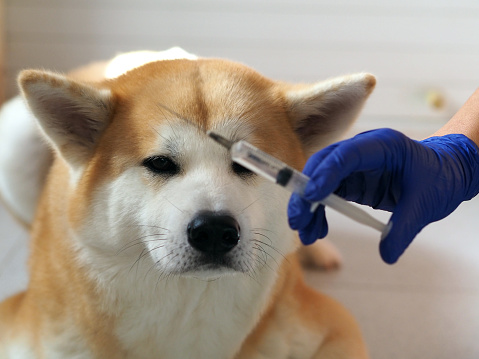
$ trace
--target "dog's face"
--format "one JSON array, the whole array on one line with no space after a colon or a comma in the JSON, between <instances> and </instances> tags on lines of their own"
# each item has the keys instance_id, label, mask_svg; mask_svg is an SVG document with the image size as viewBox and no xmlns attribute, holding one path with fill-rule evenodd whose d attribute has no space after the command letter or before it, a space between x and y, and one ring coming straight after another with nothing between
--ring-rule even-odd
<instances>
[{"instance_id":1,"label":"dog's face","mask_svg":"<svg viewBox=\"0 0 479 359\"><path fill-rule=\"evenodd\" d=\"M176 60L154 62L133 70L118 78L95 85L81 84L55 74L33 71L24 72L19 79L22 90L44 133L69 168L70 191L66 194L68 219L76 243L92 263L98 263L113 272L129 273L133 271L168 276L173 274L210 279L233 273L243 273L253 277L261 268L277 266L285 256L294 250L297 242L287 223L286 210L289 193L233 162L227 150L208 138L204 132L211 130L231 139L247 141L300 170L308 155L333 140L349 126L374 86L374 77L362 74L309 86L293 86L270 81L245 66L218 60Z\"/></svg>"}]
</instances>

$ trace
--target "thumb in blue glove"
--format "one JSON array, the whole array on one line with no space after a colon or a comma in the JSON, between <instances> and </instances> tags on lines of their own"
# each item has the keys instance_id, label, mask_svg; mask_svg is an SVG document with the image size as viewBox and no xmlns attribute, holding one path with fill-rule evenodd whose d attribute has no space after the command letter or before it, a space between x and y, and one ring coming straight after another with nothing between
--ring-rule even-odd
<instances>
[{"instance_id":1,"label":"thumb in blue glove","mask_svg":"<svg viewBox=\"0 0 479 359\"><path fill-rule=\"evenodd\" d=\"M303 199L293 194L288 207L289 226L298 230L301 240L306 244L314 242L316 238L323 238L327 233L327 223L323 208L313 214L309 213L310 202L321 200L334 191L345 199L394 213L391 217L392 227L389 233L380 243L380 254L386 263L395 263L418 233L428 224L446 217L463 201L470 199L479 192L479 156L477 146L464 135L449 135L430 138L423 141L414 141L401 133L390 129L380 129L360 134L351 139L334 144L313 155L308 161L303 172L311 178Z\"/></svg>"}]
</instances>

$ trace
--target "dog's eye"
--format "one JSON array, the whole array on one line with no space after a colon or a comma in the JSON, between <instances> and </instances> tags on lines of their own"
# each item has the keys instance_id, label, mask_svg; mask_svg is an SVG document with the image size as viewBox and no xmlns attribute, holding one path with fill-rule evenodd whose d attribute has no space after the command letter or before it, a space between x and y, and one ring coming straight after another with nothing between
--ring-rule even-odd
<instances>
[{"instance_id":1,"label":"dog's eye","mask_svg":"<svg viewBox=\"0 0 479 359\"><path fill-rule=\"evenodd\" d=\"M153 172L160 174L171 175L176 175L179 171L179 167L171 158L164 156L156 156L147 158L143 162L143 166L144 166Z\"/></svg>"},{"instance_id":2,"label":"dog's eye","mask_svg":"<svg viewBox=\"0 0 479 359\"><path fill-rule=\"evenodd\" d=\"M244 178L253 176L254 174L254 172L235 162L232 163L232 168L233 172L239 176Z\"/></svg>"}]
</instances>

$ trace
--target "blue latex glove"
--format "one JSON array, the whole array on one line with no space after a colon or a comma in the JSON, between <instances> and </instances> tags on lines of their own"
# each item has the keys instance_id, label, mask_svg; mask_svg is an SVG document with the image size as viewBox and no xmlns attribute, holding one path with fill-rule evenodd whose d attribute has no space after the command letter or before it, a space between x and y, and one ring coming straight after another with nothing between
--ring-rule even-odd
<instances>
[{"instance_id":1,"label":"blue latex glove","mask_svg":"<svg viewBox=\"0 0 479 359\"><path fill-rule=\"evenodd\" d=\"M327 235L328 228L323 205L314 213L310 213L310 202L321 200L333 192L348 200L392 212L391 220L392 226L389 234L380 241L380 254L384 261L391 264L396 262L418 233L429 223L440 220L454 211L461 202L473 198L479 191L479 153L475 143L463 135L456 134L429 138L422 141L415 141L399 132L389 129L380 129L363 133L352 138L332 145L311 156L306 165L303 172L311 178L305 190L304 199L295 194L291 197L288 208L289 223L292 228L298 230L303 244L309 244Z\"/></svg>"}]
</instances>

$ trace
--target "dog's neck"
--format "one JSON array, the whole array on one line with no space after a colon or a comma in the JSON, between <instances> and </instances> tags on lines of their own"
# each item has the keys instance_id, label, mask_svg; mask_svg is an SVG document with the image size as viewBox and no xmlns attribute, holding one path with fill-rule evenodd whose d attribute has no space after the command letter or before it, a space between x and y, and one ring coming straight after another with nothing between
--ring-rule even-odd
<instances>
[{"instance_id":1,"label":"dog's neck","mask_svg":"<svg viewBox=\"0 0 479 359\"><path fill-rule=\"evenodd\" d=\"M252 331L269 304L271 292L275 288L276 274L270 269L265 267L252 278L245 274L229 275L209 282L194 278L175 276L153 281L149 278L125 280L114 284L113 288L105 298L103 304L110 316L115 318L115 333L121 344L131 357L151 357L161 349L162 358L187 358L188 354L195 353L200 358L232 358L248 335Z\"/></svg>"}]
</instances>

